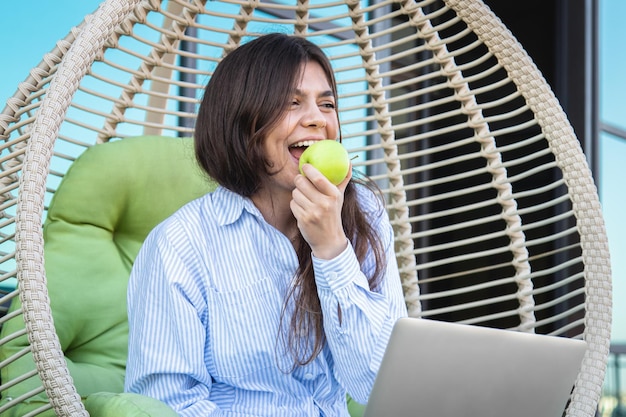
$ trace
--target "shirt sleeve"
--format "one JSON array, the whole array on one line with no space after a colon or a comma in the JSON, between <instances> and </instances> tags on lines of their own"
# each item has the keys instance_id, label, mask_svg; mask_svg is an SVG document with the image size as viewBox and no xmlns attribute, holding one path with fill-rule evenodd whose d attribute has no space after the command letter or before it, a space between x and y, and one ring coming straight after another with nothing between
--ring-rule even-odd
<instances>
[{"instance_id":1,"label":"shirt sleeve","mask_svg":"<svg viewBox=\"0 0 626 417\"><path fill-rule=\"evenodd\" d=\"M335 376L356 402L366 404L393 327L398 318L407 316L407 312L394 251L393 232L385 210L381 209L373 224L385 248L386 264L381 282L375 290L371 290L351 244L336 259L324 260L313 257L313 265L324 318L324 327L327 341L333 357Z\"/></svg>"},{"instance_id":2,"label":"shirt sleeve","mask_svg":"<svg viewBox=\"0 0 626 417\"><path fill-rule=\"evenodd\" d=\"M165 402L183 417L200 416L220 416L221 412L214 403L208 400L211 387L211 378L204 362L203 349L207 332L201 318L203 310L201 297L188 290L193 274L179 247L181 238L177 233L180 227L173 227L158 227L146 239L132 269L128 290L129 348L125 385L125 391L146 395Z\"/></svg>"}]
</instances>

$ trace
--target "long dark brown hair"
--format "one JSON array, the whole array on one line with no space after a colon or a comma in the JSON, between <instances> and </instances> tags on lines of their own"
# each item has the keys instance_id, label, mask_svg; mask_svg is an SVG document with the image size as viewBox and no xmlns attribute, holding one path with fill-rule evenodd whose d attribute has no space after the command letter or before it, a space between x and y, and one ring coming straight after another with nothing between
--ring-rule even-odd
<instances>
[{"instance_id":1,"label":"long dark brown hair","mask_svg":"<svg viewBox=\"0 0 626 417\"><path fill-rule=\"evenodd\" d=\"M317 62L325 73L334 94L338 98L335 77L329 60L318 46L304 38L275 33L265 35L243 44L225 57L216 68L208 83L199 109L195 132L195 151L198 162L208 175L224 187L245 197L251 197L271 174L271 166L263 150L263 143L268 132L279 122L286 111L302 73L303 64L310 61ZM321 307L314 276L310 247L300 233L295 246L299 264L283 308L283 319L286 305L293 299L294 311L290 319L289 332L283 336L294 360L294 366L310 363L323 350L325 339ZM368 277L370 288L375 288L382 277L383 269L386 265L384 251L379 237L358 204L356 182L371 185L365 178L354 177L346 188L342 213L343 227L353 246L358 260L362 263L371 249L375 259L375 270ZM309 348L310 338L314 338L313 349Z\"/></svg>"}]
</instances>

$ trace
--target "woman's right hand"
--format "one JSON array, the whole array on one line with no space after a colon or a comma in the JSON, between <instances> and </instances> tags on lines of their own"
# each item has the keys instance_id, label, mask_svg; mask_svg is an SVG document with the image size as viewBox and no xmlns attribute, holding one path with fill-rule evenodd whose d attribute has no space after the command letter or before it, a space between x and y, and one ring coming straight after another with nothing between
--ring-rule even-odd
<instances>
[{"instance_id":1,"label":"woman's right hand","mask_svg":"<svg viewBox=\"0 0 626 417\"><path fill-rule=\"evenodd\" d=\"M297 225L304 238L310 244L314 256L321 259L332 259L345 250L348 241L343 229L341 215L345 190L351 178L351 167L345 179L337 187L333 184L311 164L304 164L302 168L305 175L298 174L294 179L295 187L292 193L293 198L290 204L291 209L297 221Z\"/></svg>"}]
</instances>

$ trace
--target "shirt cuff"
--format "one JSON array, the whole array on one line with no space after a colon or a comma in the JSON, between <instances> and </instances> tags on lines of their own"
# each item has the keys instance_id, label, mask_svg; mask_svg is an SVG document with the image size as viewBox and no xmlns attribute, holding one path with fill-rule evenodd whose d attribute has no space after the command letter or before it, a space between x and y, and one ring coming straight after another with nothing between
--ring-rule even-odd
<instances>
[{"instance_id":1,"label":"shirt cuff","mask_svg":"<svg viewBox=\"0 0 626 417\"><path fill-rule=\"evenodd\" d=\"M329 289L334 292L346 287L354 282L356 284L366 289L369 289L369 284L365 275L361 272L359 263L351 243L348 241L347 248L336 257L329 260L320 259L312 255L312 259L316 282L319 289Z\"/></svg>"}]
</instances>

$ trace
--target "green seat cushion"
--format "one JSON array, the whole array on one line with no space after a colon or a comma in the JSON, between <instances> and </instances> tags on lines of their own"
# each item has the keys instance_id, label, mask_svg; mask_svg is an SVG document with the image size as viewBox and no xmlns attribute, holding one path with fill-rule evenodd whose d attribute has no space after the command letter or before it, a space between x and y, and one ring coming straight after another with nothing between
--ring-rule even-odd
<instances>
[{"instance_id":1,"label":"green seat cushion","mask_svg":"<svg viewBox=\"0 0 626 417\"><path fill-rule=\"evenodd\" d=\"M365 411L366 405L361 404L354 401L348 394L347 399L347 404L349 413L351 417L362 417Z\"/></svg>"},{"instance_id":2,"label":"green seat cushion","mask_svg":"<svg viewBox=\"0 0 626 417\"><path fill-rule=\"evenodd\" d=\"M51 201L44 227L45 268L54 323L75 385L82 398L97 392L122 392L127 354L128 328L126 306L126 288L132 264L147 234L160 222L186 203L214 189L215 185L205 177L195 162L192 139L143 136L96 145L88 149L72 164ZM4 383L35 368L29 354L2 369L1 378ZM16 397L40 385L35 376L2 392L3 398ZM0 347L0 361L28 346L28 341L24 335ZM25 326L19 317L6 322L2 329L2 338ZM19 415L45 402L45 394L41 394L15 412ZM10 310L19 309L19 301L14 301Z\"/></svg>"},{"instance_id":3,"label":"green seat cushion","mask_svg":"<svg viewBox=\"0 0 626 417\"><path fill-rule=\"evenodd\" d=\"M129 393L111 393L105 392L90 394L84 401L85 407L91 417L178 417L177 413L165 404L155 399L141 395Z\"/></svg>"}]
</instances>

